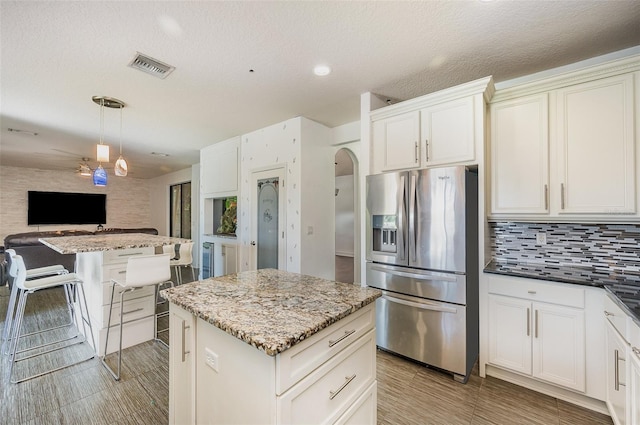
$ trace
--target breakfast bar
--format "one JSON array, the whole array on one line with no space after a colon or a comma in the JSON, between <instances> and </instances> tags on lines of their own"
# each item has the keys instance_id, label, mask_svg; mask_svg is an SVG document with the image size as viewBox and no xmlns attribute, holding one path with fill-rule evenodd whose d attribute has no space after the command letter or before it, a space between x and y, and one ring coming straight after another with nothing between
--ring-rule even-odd
<instances>
[{"instance_id":1,"label":"breakfast bar","mask_svg":"<svg viewBox=\"0 0 640 425\"><path fill-rule=\"evenodd\" d=\"M203 280L164 290L161 295L170 301L170 423L260 423L376 423L375 299L382 294L377 290L279 270L265 269Z\"/></svg>"},{"instance_id":2,"label":"breakfast bar","mask_svg":"<svg viewBox=\"0 0 640 425\"><path fill-rule=\"evenodd\" d=\"M125 279L127 260L132 256L151 255L161 251L161 246L191 242L190 240L142 233L123 233L117 234L66 236L39 239L41 243L62 254L76 254L76 272L82 280L87 300L87 307L96 341L92 343L98 355L103 355L111 291L111 278ZM126 294L124 306L127 322L148 316L146 319L125 324L123 334L123 349L154 338L154 315L156 304L153 285ZM111 353L117 350L119 328L112 324L107 352ZM112 311L114 315L119 314L120 304L114 300Z\"/></svg>"}]
</instances>

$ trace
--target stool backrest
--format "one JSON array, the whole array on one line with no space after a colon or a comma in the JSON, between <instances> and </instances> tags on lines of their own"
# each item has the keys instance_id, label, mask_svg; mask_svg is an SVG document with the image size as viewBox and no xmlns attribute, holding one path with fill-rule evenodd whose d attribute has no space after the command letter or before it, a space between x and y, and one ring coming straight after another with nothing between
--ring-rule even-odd
<instances>
[{"instance_id":1,"label":"stool backrest","mask_svg":"<svg viewBox=\"0 0 640 425\"><path fill-rule=\"evenodd\" d=\"M131 257L128 260L126 272L126 281L124 286L130 287L151 285L165 282L170 280L171 276L170 267L171 254L154 255Z\"/></svg>"},{"instance_id":2,"label":"stool backrest","mask_svg":"<svg viewBox=\"0 0 640 425\"><path fill-rule=\"evenodd\" d=\"M191 264L193 261L192 256L193 242L189 242L191 243L184 243L180 244L179 249L179 260L180 264L187 265Z\"/></svg>"},{"instance_id":3,"label":"stool backrest","mask_svg":"<svg viewBox=\"0 0 640 425\"><path fill-rule=\"evenodd\" d=\"M9 256L10 261L9 264L9 275L14 278L16 277L17 270L17 266L14 260L15 256L17 255L15 250L11 249L7 249L5 252L10 255Z\"/></svg>"},{"instance_id":4,"label":"stool backrest","mask_svg":"<svg viewBox=\"0 0 640 425\"><path fill-rule=\"evenodd\" d=\"M12 258L12 265L10 269L11 274L13 271L12 277L14 277L14 282L12 283L19 288L23 288L26 280L26 267L23 259L21 255L14 255Z\"/></svg>"}]
</instances>

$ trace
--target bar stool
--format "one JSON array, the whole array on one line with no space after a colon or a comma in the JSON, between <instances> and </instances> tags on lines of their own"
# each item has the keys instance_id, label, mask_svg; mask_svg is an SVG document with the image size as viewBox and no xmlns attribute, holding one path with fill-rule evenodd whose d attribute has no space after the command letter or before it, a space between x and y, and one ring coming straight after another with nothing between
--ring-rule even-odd
<instances>
[{"instance_id":1,"label":"bar stool","mask_svg":"<svg viewBox=\"0 0 640 425\"><path fill-rule=\"evenodd\" d=\"M104 353L101 359L102 363L109 371L116 381L120 379L122 359L122 348L123 326L125 324L140 320L153 316L154 318L154 340L162 342L158 338L157 323L157 319L155 311L155 303L157 299L159 286L170 281L171 276L169 263L171 254L162 254L133 257L128 258L125 279L123 282L116 279L111 279L112 285ZM153 314L144 316L124 322L123 315L124 295L127 293L149 285L155 285L154 298L154 309ZM107 364L106 360L111 320L111 315L116 284L121 287L120 297L119 340L117 373Z\"/></svg>"},{"instance_id":2,"label":"bar stool","mask_svg":"<svg viewBox=\"0 0 640 425\"><path fill-rule=\"evenodd\" d=\"M18 294L18 303L15 313L15 318L10 330L10 360L9 375L11 383L19 383L37 377L86 361L95 357L95 350L91 348L90 355L63 366L55 367L19 380L12 380L14 365L18 362L43 355L51 352L68 348L86 342L87 325L91 334L91 341L93 342L93 333L87 308L85 294L82 288L82 280L74 273L66 273L27 280L27 272L22 256L16 255L12 258L14 278L14 284L17 288ZM52 288L64 286L72 321L71 325L77 328L74 335L36 346L28 347L18 351L19 342L22 337L51 331L62 327L58 326L23 335L22 331L25 307L27 303L28 296L40 290ZM84 334L80 333L75 322L75 309L73 305L74 293L76 297L80 291L83 297L77 299L80 311L80 319L82 323ZM77 340L70 344L66 344L18 358L19 354L65 342L73 339Z\"/></svg>"},{"instance_id":3,"label":"bar stool","mask_svg":"<svg viewBox=\"0 0 640 425\"><path fill-rule=\"evenodd\" d=\"M15 314L16 301L17 297L18 289L16 285L12 285L7 310L2 336L2 347L1 352L5 354L9 354L9 349L7 343L9 339L10 330L12 325ZM36 278L62 274L67 274L68 270L61 265L54 265L31 269L26 270L26 279L32 279ZM9 268L8 273L13 279L16 275L16 265L13 259L17 255L15 250L11 249L7 249L5 252L9 255ZM69 304L69 298L68 289L65 285L65 296L67 297L67 301Z\"/></svg>"},{"instance_id":4,"label":"bar stool","mask_svg":"<svg viewBox=\"0 0 640 425\"><path fill-rule=\"evenodd\" d=\"M163 252L166 253L173 254L170 262L170 266L175 268L176 274L177 284L182 286L183 282L181 268L185 266L191 266L192 280L195 280L195 275L193 265L193 259L192 255L193 245L193 241L188 243L183 243L179 244L178 253L177 257L174 257L175 251L175 245L169 245L163 246Z\"/></svg>"}]
</instances>

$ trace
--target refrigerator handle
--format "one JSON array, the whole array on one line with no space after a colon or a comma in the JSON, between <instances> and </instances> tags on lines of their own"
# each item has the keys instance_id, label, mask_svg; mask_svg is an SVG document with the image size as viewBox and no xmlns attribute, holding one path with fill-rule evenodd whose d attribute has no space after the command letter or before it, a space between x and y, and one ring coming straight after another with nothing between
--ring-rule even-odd
<instances>
[{"instance_id":1,"label":"refrigerator handle","mask_svg":"<svg viewBox=\"0 0 640 425\"><path fill-rule=\"evenodd\" d=\"M405 204L406 188L405 177L403 174L400 178L400 189L398 195L398 229L396 245L399 259L405 261L405 251L406 229L407 225L406 220L406 208Z\"/></svg>"},{"instance_id":2,"label":"refrigerator handle","mask_svg":"<svg viewBox=\"0 0 640 425\"><path fill-rule=\"evenodd\" d=\"M410 182L409 209L409 234L412 239L409 243L409 250L411 259L410 261L416 262L417 259L416 256L417 249L416 248L417 241L416 236L417 233L416 228L415 205L416 207L416 175L412 173Z\"/></svg>"}]
</instances>

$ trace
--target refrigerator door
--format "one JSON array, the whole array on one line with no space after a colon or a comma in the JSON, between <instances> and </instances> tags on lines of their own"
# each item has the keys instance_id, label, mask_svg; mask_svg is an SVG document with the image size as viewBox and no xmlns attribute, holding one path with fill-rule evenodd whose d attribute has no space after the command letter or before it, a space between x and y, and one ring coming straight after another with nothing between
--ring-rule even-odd
<instances>
[{"instance_id":1,"label":"refrigerator door","mask_svg":"<svg viewBox=\"0 0 640 425\"><path fill-rule=\"evenodd\" d=\"M439 368L450 371L457 375L465 376L470 368L466 363L466 307L458 305L432 301L390 292L383 291L382 296L376 300L376 341L378 346L382 348ZM466 382L466 377L461 380Z\"/></svg>"},{"instance_id":2,"label":"refrigerator door","mask_svg":"<svg viewBox=\"0 0 640 425\"><path fill-rule=\"evenodd\" d=\"M409 184L409 266L427 269L465 273L465 176L466 168L462 166L438 168L410 171Z\"/></svg>"},{"instance_id":3,"label":"refrigerator door","mask_svg":"<svg viewBox=\"0 0 640 425\"><path fill-rule=\"evenodd\" d=\"M366 226L367 260L396 265L408 265L408 254L406 245L407 235L407 214L408 172L400 172L367 176L367 203Z\"/></svg>"}]
</instances>

